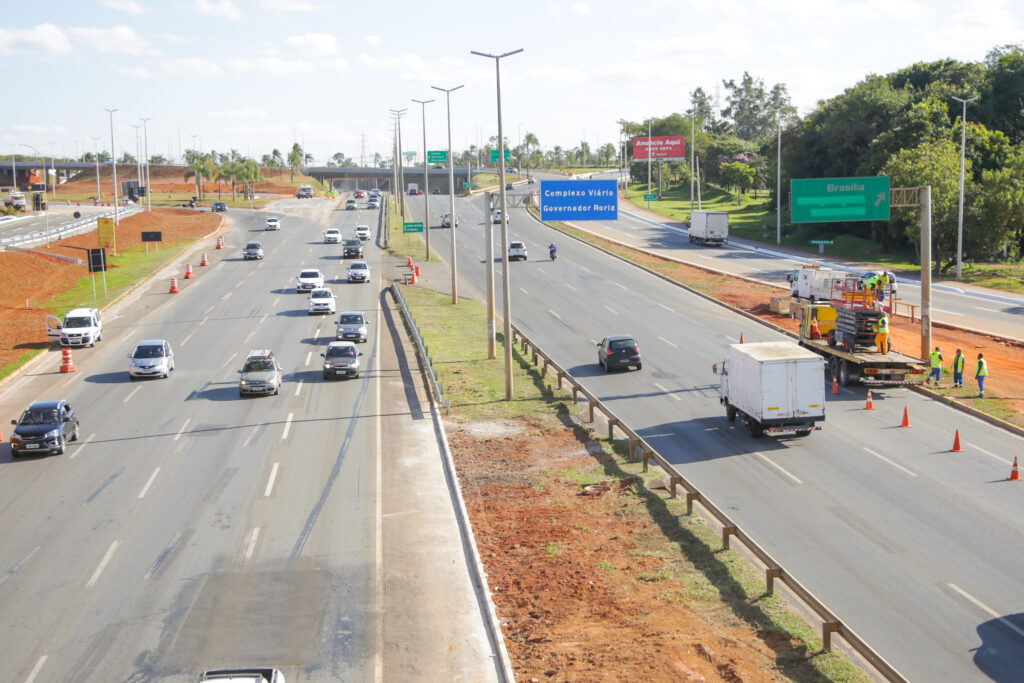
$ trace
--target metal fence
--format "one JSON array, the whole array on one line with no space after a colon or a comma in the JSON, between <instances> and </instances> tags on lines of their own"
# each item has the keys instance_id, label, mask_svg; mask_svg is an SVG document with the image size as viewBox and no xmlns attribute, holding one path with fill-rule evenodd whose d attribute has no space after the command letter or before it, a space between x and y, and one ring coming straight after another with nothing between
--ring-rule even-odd
<instances>
[{"instance_id":1,"label":"metal fence","mask_svg":"<svg viewBox=\"0 0 1024 683\"><path fill-rule=\"evenodd\" d=\"M17 246L24 247L46 242L53 241L94 230L97 219L115 216L112 208L111 211L78 220L72 223L53 228L47 231L42 231L0 239L0 248L6 248L10 246ZM139 206L117 211L119 218L129 216L139 211Z\"/></svg>"},{"instance_id":2,"label":"metal fence","mask_svg":"<svg viewBox=\"0 0 1024 683\"><path fill-rule=\"evenodd\" d=\"M444 396L443 386L438 380L437 370L433 366L433 359L429 355L429 348L425 345L420 331L408 308L400 287L397 283L393 283L391 289L395 300L399 303L403 318L416 344L417 351L426 371L434 399L447 413L451 402Z\"/></svg>"}]
</instances>

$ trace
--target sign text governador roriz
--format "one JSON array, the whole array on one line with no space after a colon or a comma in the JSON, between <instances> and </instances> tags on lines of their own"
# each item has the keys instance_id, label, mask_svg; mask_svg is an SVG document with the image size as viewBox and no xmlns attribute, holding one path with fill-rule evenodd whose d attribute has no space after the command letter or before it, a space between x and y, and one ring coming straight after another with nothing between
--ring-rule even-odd
<instances>
[{"instance_id":1,"label":"sign text governador roriz","mask_svg":"<svg viewBox=\"0 0 1024 683\"><path fill-rule=\"evenodd\" d=\"M594 211L614 211L617 206L615 201L616 195L615 190L601 189L589 189L583 190L573 189L542 190L542 203L544 212L584 211L588 209ZM572 205L560 202L555 206L549 201L554 198L560 198L563 202L567 198L578 198L582 199L589 198L595 200L603 198L610 200L609 204L602 204L595 201L587 202L582 202Z\"/></svg>"}]
</instances>

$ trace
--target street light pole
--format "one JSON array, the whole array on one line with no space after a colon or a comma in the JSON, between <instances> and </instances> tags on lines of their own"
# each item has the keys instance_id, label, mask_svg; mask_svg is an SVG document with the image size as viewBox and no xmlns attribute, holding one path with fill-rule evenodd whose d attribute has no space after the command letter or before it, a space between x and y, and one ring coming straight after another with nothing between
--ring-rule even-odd
<instances>
[{"instance_id":1,"label":"street light pole","mask_svg":"<svg viewBox=\"0 0 1024 683\"><path fill-rule=\"evenodd\" d=\"M48 216L48 204L47 207L44 211L45 226L46 244L50 243ZM32 146L22 143L19 144L34 151L39 158L43 161L44 175L44 180L46 176L45 165L45 160L39 150ZM46 186L44 182L44 189L43 198L45 201L46 195Z\"/></svg>"},{"instance_id":2,"label":"street light pole","mask_svg":"<svg viewBox=\"0 0 1024 683\"><path fill-rule=\"evenodd\" d=\"M118 197L117 182L116 153L114 141L113 124L113 114L119 109L104 109L109 113L110 123L111 147L111 160L113 172L114 211L114 218L115 226L119 226Z\"/></svg>"},{"instance_id":3,"label":"street light pole","mask_svg":"<svg viewBox=\"0 0 1024 683\"><path fill-rule=\"evenodd\" d=\"M781 117L779 117L777 111L777 126L778 130L777 153L777 196L776 200L777 204L777 244L781 244L781 131Z\"/></svg>"},{"instance_id":4,"label":"street light pole","mask_svg":"<svg viewBox=\"0 0 1024 683\"><path fill-rule=\"evenodd\" d=\"M96 201L97 204L101 203L100 171L99 166L98 141L100 137L92 137L94 144L94 149L96 173L97 194Z\"/></svg>"},{"instance_id":5,"label":"street light pole","mask_svg":"<svg viewBox=\"0 0 1024 683\"><path fill-rule=\"evenodd\" d=\"M56 182L57 178L54 163L54 147L55 141L52 140L47 142L50 146L50 162L51 160L50 174L46 175L53 175L52 186L52 198L56 200Z\"/></svg>"},{"instance_id":6,"label":"street light pole","mask_svg":"<svg viewBox=\"0 0 1024 683\"><path fill-rule=\"evenodd\" d=\"M652 146L651 127L652 119L649 119L648 124L649 129L647 153L648 159L648 175L647 194L651 194L652 172ZM647 208L650 209L650 199L647 202Z\"/></svg>"},{"instance_id":7,"label":"street light pole","mask_svg":"<svg viewBox=\"0 0 1024 683\"><path fill-rule=\"evenodd\" d=\"M430 261L430 238L429 189L428 168L426 138L425 119L425 104L436 101L432 99L424 101L413 99L411 101L421 104L422 120L423 147L424 187L423 191L424 199L424 230L426 246L426 251L425 260Z\"/></svg>"},{"instance_id":8,"label":"street light pole","mask_svg":"<svg viewBox=\"0 0 1024 683\"><path fill-rule=\"evenodd\" d=\"M197 146L197 138L200 137L196 134L190 134L193 140L193 157L196 163L195 176L195 182L197 194L196 198L197 204L200 198L200 158L201 154Z\"/></svg>"},{"instance_id":9,"label":"street light pole","mask_svg":"<svg viewBox=\"0 0 1024 683\"><path fill-rule=\"evenodd\" d=\"M510 289L510 273L508 257L508 218L505 183L504 143L502 121L500 78L500 59L522 52L521 48L498 55L494 55L473 51L472 54L494 59L496 68L497 113L498 133L499 189L500 195L503 278L505 379L506 388L505 395L506 400L511 401L513 392L512 374L511 312ZM490 338L493 345L493 333Z\"/></svg>"},{"instance_id":10,"label":"street light pole","mask_svg":"<svg viewBox=\"0 0 1024 683\"><path fill-rule=\"evenodd\" d=\"M403 222L405 222L407 204L405 199L404 180L404 169L403 152L401 138L401 117L406 113L407 109L394 109L388 110L396 117L398 134L397 140L398 146L398 179L399 185L398 190L401 213L403 218Z\"/></svg>"},{"instance_id":11,"label":"street light pole","mask_svg":"<svg viewBox=\"0 0 1024 683\"><path fill-rule=\"evenodd\" d=\"M452 304L454 305L458 303L457 282L456 218L455 207L454 166L451 137L450 94L465 86L459 85L449 89L431 86L434 89L446 93L448 146L449 204L449 215L451 235L451 250Z\"/></svg>"},{"instance_id":12,"label":"street light pole","mask_svg":"<svg viewBox=\"0 0 1024 683\"><path fill-rule=\"evenodd\" d=\"M965 166L966 124L966 110L967 104L978 99L978 96L966 99L950 96L953 99L963 104L962 123L961 156L960 166L958 222L957 245L956 276L957 280L961 279L962 265L963 222L964 200Z\"/></svg>"},{"instance_id":13,"label":"street light pole","mask_svg":"<svg viewBox=\"0 0 1024 683\"><path fill-rule=\"evenodd\" d=\"M144 146L143 153L143 158L145 174L145 182L147 202L147 211L151 213L151 195L149 166L148 149L148 136L147 123L150 118L140 118L143 123L144 134L143 141Z\"/></svg>"}]
</instances>

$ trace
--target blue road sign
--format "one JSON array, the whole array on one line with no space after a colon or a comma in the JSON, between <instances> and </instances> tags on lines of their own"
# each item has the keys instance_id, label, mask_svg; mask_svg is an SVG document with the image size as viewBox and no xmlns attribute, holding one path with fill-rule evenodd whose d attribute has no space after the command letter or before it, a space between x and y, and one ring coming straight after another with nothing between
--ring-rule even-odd
<instances>
[{"instance_id":1,"label":"blue road sign","mask_svg":"<svg viewBox=\"0 0 1024 683\"><path fill-rule=\"evenodd\" d=\"M542 221L583 220L617 220L618 201L617 180L542 180L540 184L540 217Z\"/></svg>"}]
</instances>

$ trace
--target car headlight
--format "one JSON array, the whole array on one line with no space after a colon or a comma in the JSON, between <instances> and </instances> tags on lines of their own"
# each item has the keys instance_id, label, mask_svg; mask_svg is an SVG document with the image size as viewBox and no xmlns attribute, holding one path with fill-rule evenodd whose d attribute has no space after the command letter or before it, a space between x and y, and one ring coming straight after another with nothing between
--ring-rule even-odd
<instances>
[{"instance_id":1,"label":"car headlight","mask_svg":"<svg viewBox=\"0 0 1024 683\"><path fill-rule=\"evenodd\" d=\"M334 365L333 361L327 360L324 363L324 368L328 369L333 367Z\"/></svg>"},{"instance_id":2,"label":"car headlight","mask_svg":"<svg viewBox=\"0 0 1024 683\"><path fill-rule=\"evenodd\" d=\"M240 385L244 386L248 386L249 383L248 380L243 379L241 380L240 381Z\"/></svg>"},{"instance_id":3,"label":"car headlight","mask_svg":"<svg viewBox=\"0 0 1024 683\"><path fill-rule=\"evenodd\" d=\"M48 432L44 435L44 439L55 439L59 437L61 431L55 429Z\"/></svg>"},{"instance_id":4,"label":"car headlight","mask_svg":"<svg viewBox=\"0 0 1024 683\"><path fill-rule=\"evenodd\" d=\"M365 336L367 335L367 329L364 325L364 327L360 327L358 331L360 335Z\"/></svg>"}]
</instances>

